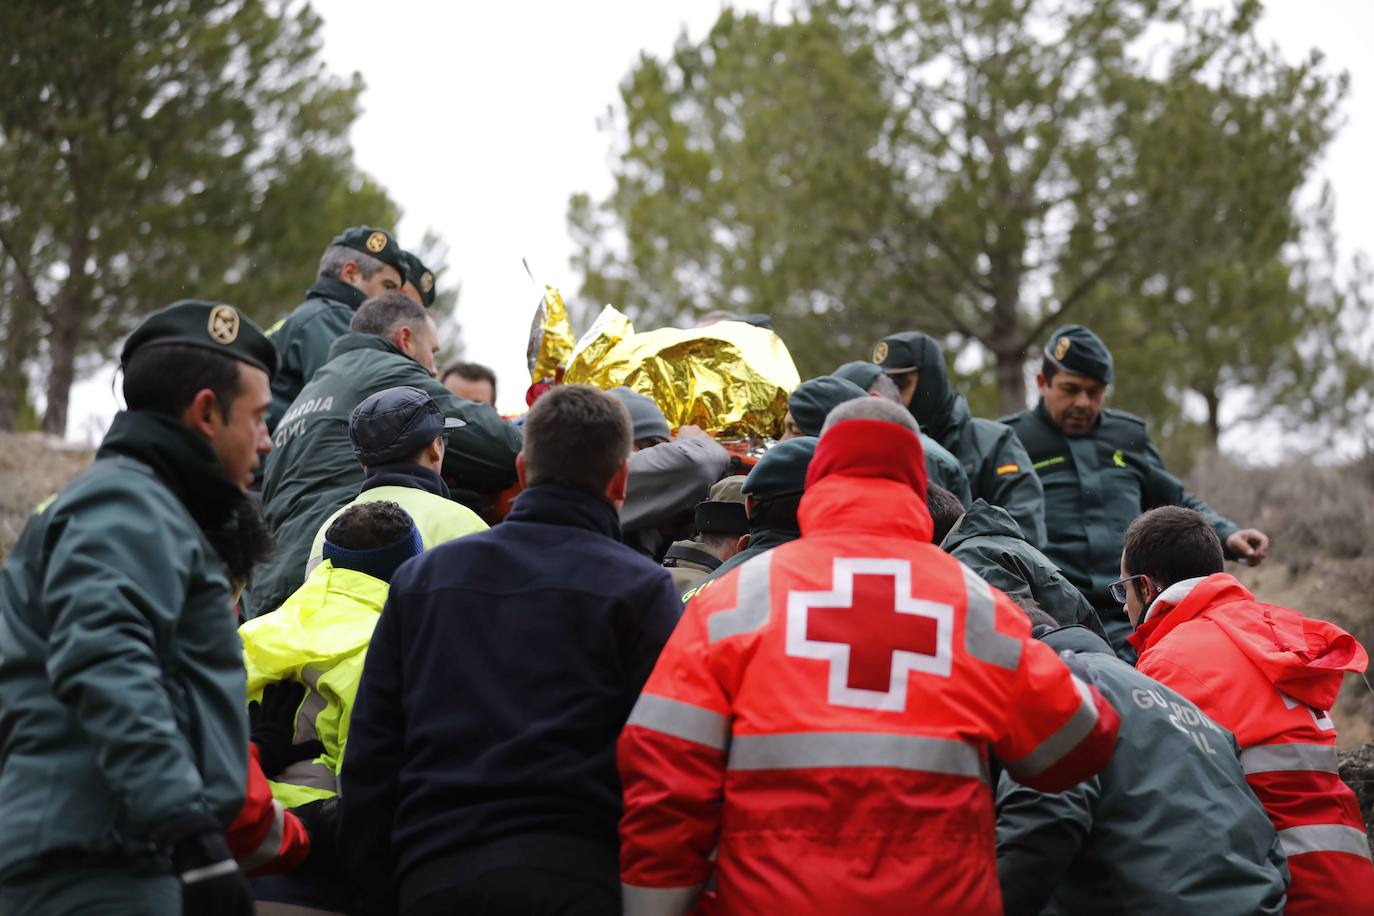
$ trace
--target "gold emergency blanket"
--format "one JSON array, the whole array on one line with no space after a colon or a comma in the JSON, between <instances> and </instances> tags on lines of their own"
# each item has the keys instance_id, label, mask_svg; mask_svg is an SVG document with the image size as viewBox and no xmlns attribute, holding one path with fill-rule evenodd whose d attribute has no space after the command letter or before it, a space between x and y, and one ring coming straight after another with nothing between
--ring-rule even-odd
<instances>
[{"instance_id":1,"label":"gold emergency blanket","mask_svg":"<svg viewBox=\"0 0 1374 916\"><path fill-rule=\"evenodd\" d=\"M630 320L608 305L590 331L579 341L564 380L608 389L623 385L654 399L672 427L696 425L719 439L778 436L782 433L788 395L799 383L798 372L784 343L774 332L737 321L720 322L704 328L684 329L667 328L635 334Z\"/></svg>"},{"instance_id":2,"label":"gold emergency blanket","mask_svg":"<svg viewBox=\"0 0 1374 916\"><path fill-rule=\"evenodd\" d=\"M573 332L564 302L557 288L546 285L544 295L536 311L531 327L527 349L527 361L533 383L554 383L558 380L560 368L566 369L574 346Z\"/></svg>"}]
</instances>

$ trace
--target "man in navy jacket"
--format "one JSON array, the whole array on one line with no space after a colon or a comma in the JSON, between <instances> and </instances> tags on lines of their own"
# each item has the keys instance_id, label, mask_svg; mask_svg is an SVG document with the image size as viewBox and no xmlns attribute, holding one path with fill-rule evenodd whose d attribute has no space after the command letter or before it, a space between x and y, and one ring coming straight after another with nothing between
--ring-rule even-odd
<instances>
[{"instance_id":1,"label":"man in navy jacket","mask_svg":"<svg viewBox=\"0 0 1374 916\"><path fill-rule=\"evenodd\" d=\"M621 543L617 510L625 492L632 426L622 405L589 386L558 386L538 400L527 415L518 472L525 489L505 522L491 530L438 546L397 571L370 647L354 710L341 777L342 847L370 907L414 914L448 912L619 913L618 830L621 805L614 743L681 610L668 572Z\"/></svg>"}]
</instances>

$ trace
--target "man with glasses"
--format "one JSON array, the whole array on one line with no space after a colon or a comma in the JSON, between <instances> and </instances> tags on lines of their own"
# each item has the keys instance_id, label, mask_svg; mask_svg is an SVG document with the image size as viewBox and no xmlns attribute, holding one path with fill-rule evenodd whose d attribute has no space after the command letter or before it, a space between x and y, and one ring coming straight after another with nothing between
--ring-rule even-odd
<instances>
[{"instance_id":1,"label":"man with glasses","mask_svg":"<svg viewBox=\"0 0 1374 916\"><path fill-rule=\"evenodd\" d=\"M1246 778L1276 829L1292 875L1286 913L1374 913L1374 869L1357 799L1337 773L1335 726L1329 714L1346 672L1364 672L1368 654L1352 636L1331 623L1260 601L1223 568L1221 544L1210 521L1194 510L1165 506L1140 516L1125 533L1120 579L1110 589L1124 596L1125 613L1137 629L1129 641L1139 652L1138 670L1188 698L1216 723L1235 733Z\"/></svg>"}]
</instances>

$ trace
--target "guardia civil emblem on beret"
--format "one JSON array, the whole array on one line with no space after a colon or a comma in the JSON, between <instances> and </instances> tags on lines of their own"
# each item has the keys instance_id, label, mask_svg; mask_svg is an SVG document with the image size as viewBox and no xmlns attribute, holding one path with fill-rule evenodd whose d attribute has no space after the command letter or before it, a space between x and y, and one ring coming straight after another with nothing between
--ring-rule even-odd
<instances>
[{"instance_id":1,"label":"guardia civil emblem on beret","mask_svg":"<svg viewBox=\"0 0 1374 916\"><path fill-rule=\"evenodd\" d=\"M433 275L428 271L424 271L420 278L420 288L423 293L427 294L434 288L434 280Z\"/></svg>"},{"instance_id":2,"label":"guardia civil emblem on beret","mask_svg":"<svg viewBox=\"0 0 1374 916\"><path fill-rule=\"evenodd\" d=\"M237 339L240 325L240 318L236 310L232 306L220 304L213 307L209 314L207 330L210 336L219 343L227 345L232 343Z\"/></svg>"},{"instance_id":3,"label":"guardia civil emblem on beret","mask_svg":"<svg viewBox=\"0 0 1374 916\"><path fill-rule=\"evenodd\" d=\"M872 362L876 364L881 364L887 358L889 351L889 345L884 341L879 341L875 346L872 357Z\"/></svg>"},{"instance_id":4,"label":"guardia civil emblem on beret","mask_svg":"<svg viewBox=\"0 0 1374 916\"><path fill-rule=\"evenodd\" d=\"M1054 359L1062 361L1068 352L1071 346L1071 341L1069 337L1065 336L1060 338L1054 349Z\"/></svg>"},{"instance_id":5,"label":"guardia civil emblem on beret","mask_svg":"<svg viewBox=\"0 0 1374 916\"><path fill-rule=\"evenodd\" d=\"M388 243L387 235L380 231L374 231L367 239L365 245L369 252L375 254L379 253L385 249Z\"/></svg>"}]
</instances>

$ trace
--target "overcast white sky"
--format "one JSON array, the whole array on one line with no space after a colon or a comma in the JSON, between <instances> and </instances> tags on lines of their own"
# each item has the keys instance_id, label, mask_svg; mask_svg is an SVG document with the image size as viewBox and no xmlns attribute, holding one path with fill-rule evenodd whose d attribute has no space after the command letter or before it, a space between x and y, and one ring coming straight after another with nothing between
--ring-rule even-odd
<instances>
[{"instance_id":1,"label":"overcast white sky","mask_svg":"<svg viewBox=\"0 0 1374 916\"><path fill-rule=\"evenodd\" d=\"M718 0L552 2L483 3L418 0L385 5L359 0L315 0L325 22L324 60L334 73L361 72L368 87L352 134L358 164L382 183L406 211L397 231L404 245L417 242L428 226L438 230L450 247L450 269L440 282L463 284L459 312L467 357L493 366L499 375L501 409L520 409L528 380L523 355L529 320L538 298L519 261L526 256L539 277L573 295L578 280L567 264L573 248L564 222L568 197L581 189L602 197L610 188L609 137L598 129L598 119L617 98L617 86L642 50L664 55L684 26L694 40L703 36L725 5ZM1353 89L1344 109L1347 121L1321 168L1336 190L1338 226L1345 251L1374 249L1374 187L1365 175L1374 140L1374 61L1367 48L1374 26L1372 0L1271 0L1261 34L1278 43L1290 60L1320 46L1332 66L1350 71ZM70 438L96 441L116 408L106 371L74 389ZM1223 436L1223 446L1254 458L1255 429ZM753 10L768 6L755 0L731 5Z\"/></svg>"}]
</instances>

